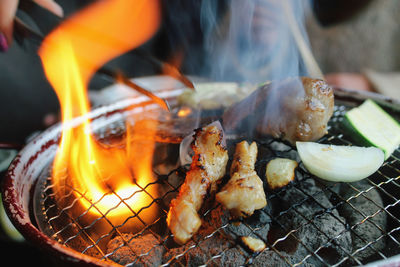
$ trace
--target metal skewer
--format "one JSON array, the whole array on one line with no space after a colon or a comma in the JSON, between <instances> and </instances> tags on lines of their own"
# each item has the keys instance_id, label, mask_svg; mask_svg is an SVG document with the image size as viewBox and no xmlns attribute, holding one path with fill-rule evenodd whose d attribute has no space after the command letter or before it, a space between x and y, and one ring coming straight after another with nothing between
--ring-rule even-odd
<instances>
[{"instance_id":1,"label":"metal skewer","mask_svg":"<svg viewBox=\"0 0 400 267\"><path fill-rule=\"evenodd\" d=\"M311 77L320 79L324 80L324 76L311 50L307 44L296 21L290 1L282 1L282 2L288 23L290 29L300 53L303 59L307 69Z\"/></svg>"},{"instance_id":2,"label":"metal skewer","mask_svg":"<svg viewBox=\"0 0 400 267\"><path fill-rule=\"evenodd\" d=\"M138 48L133 51L136 55L137 55L151 63L162 71L169 76L173 77L181 82L190 89L195 90L194 84L174 66L166 62L161 61L145 51L139 48Z\"/></svg>"}]
</instances>

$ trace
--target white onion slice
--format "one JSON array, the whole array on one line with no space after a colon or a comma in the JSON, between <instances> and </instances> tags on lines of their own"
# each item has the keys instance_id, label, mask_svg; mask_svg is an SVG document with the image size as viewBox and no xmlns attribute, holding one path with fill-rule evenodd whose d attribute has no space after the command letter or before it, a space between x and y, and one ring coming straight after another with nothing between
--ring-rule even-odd
<instances>
[{"instance_id":1,"label":"white onion slice","mask_svg":"<svg viewBox=\"0 0 400 267\"><path fill-rule=\"evenodd\" d=\"M313 142L296 142L296 146L300 157L303 163L309 172L322 179L338 182L354 182L366 178L378 170L384 161L384 153L380 148L373 147L342 146L321 144Z\"/></svg>"},{"instance_id":2,"label":"white onion slice","mask_svg":"<svg viewBox=\"0 0 400 267\"><path fill-rule=\"evenodd\" d=\"M193 131L190 135L186 136L182 141L180 145L179 151L180 163L182 165L190 164L192 162L192 158L194 154L194 153L191 147L191 143L192 143L194 139L193 139L195 132ZM221 144L226 147L226 143L225 134L222 126L220 122L221 121L215 121L204 127L213 126L215 126L222 131L222 135L223 135Z\"/></svg>"},{"instance_id":3,"label":"white onion slice","mask_svg":"<svg viewBox=\"0 0 400 267\"><path fill-rule=\"evenodd\" d=\"M190 164L192 161L193 151L191 148L191 144L193 140L193 137L194 133L192 133L184 138L180 144L179 150L180 164L183 165Z\"/></svg>"}]
</instances>

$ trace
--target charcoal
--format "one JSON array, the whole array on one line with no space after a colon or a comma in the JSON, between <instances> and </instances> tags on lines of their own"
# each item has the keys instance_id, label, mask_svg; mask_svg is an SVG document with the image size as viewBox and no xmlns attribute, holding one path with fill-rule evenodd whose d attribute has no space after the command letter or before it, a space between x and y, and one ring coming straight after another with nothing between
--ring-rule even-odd
<instances>
[{"instance_id":1,"label":"charcoal","mask_svg":"<svg viewBox=\"0 0 400 267\"><path fill-rule=\"evenodd\" d=\"M378 250L383 250L386 244L379 229L386 230L386 215L382 212L378 212L383 203L377 191L365 182L351 184L361 191L368 191L349 201L350 205L339 200L349 198L358 193L346 184L338 184L332 191L325 189L327 185L319 187L313 178L303 178L297 182L287 186L284 190L276 192L271 197L266 208L258 211L248 218L232 222L229 212L219 205L206 212L203 224L199 232L192 241L183 246L171 249L164 255L163 262L169 262L173 266L196 266L200 265L215 266L238 266L250 264L254 266L285 266L299 264L303 266L325 266L337 263L345 257L351 258L343 264L356 264L351 255L358 249L364 248L358 252L354 256L359 262L373 255ZM239 245L238 240L240 236L253 236L261 239L274 248L269 247L257 255L253 254ZM362 248L372 241L372 247ZM366 216L372 217L362 223ZM271 212L275 219L271 223ZM348 227L353 227L350 232Z\"/></svg>"},{"instance_id":2,"label":"charcoal","mask_svg":"<svg viewBox=\"0 0 400 267\"><path fill-rule=\"evenodd\" d=\"M327 197L321 189L317 187L313 179L307 179L300 182L296 187L292 186L288 186L287 190L281 193L279 199L275 200L277 210L273 212L282 215L278 217L280 224L282 235L274 239L282 238L291 231L293 231L289 238L277 247L283 250L287 247L291 247L290 251L291 255L290 260L295 260L302 259L311 254L311 257L307 258L306 262L314 266L324 266L327 264L333 264L343 257L348 255L352 249L350 233L345 228L346 222L344 218L340 216ZM317 255L311 253L318 250ZM282 245L288 241L288 245Z\"/></svg>"},{"instance_id":3,"label":"charcoal","mask_svg":"<svg viewBox=\"0 0 400 267\"><path fill-rule=\"evenodd\" d=\"M302 260L299 258L295 258L296 256L283 252L279 252L279 254L274 251L269 250L265 250L257 256L252 262L252 266L266 266L283 267L287 267L294 263L299 262ZM310 267L314 265L306 263L300 266Z\"/></svg>"},{"instance_id":4,"label":"charcoal","mask_svg":"<svg viewBox=\"0 0 400 267\"><path fill-rule=\"evenodd\" d=\"M163 264L169 263L169 266L182 266L185 261L186 263L186 259L185 255L187 249L188 250L190 246L194 246L195 244L194 242L190 241L188 243L182 246L168 249L167 250L163 256L162 261Z\"/></svg>"},{"instance_id":5,"label":"charcoal","mask_svg":"<svg viewBox=\"0 0 400 267\"><path fill-rule=\"evenodd\" d=\"M242 236L251 236L264 238L266 241L270 225L271 219L266 210L270 209L267 207L261 210L256 210L253 215L247 218L242 219L238 221L232 221L228 210L225 209L221 206L219 206L211 211L210 219L210 223L216 227L220 228L226 235L231 237L232 239L236 239Z\"/></svg>"},{"instance_id":6,"label":"charcoal","mask_svg":"<svg viewBox=\"0 0 400 267\"><path fill-rule=\"evenodd\" d=\"M195 241L191 241L180 247L170 249L163 257L163 263L169 262L171 266L181 266L182 264L185 266L198 266L207 264L207 266L226 266L227 262L234 260L243 264L244 260L240 253L235 253L235 250L229 248L230 243L223 237L218 234L212 236L208 236L207 238ZM214 257L214 260L210 259Z\"/></svg>"},{"instance_id":7,"label":"charcoal","mask_svg":"<svg viewBox=\"0 0 400 267\"><path fill-rule=\"evenodd\" d=\"M132 234L122 234L122 236L117 236L111 240L109 242L107 246L107 254L111 254L108 257L115 262L119 264L124 265L131 264L128 266L159 266L161 263L163 254L165 250L164 249L157 237L152 234L147 234L140 236L136 237Z\"/></svg>"},{"instance_id":8,"label":"charcoal","mask_svg":"<svg viewBox=\"0 0 400 267\"><path fill-rule=\"evenodd\" d=\"M238 248L232 248L230 249L229 249L222 254L220 260L219 260L221 264L218 266L243 266L245 262L245 255L246 255L244 251Z\"/></svg>"},{"instance_id":9,"label":"charcoal","mask_svg":"<svg viewBox=\"0 0 400 267\"><path fill-rule=\"evenodd\" d=\"M235 248L229 249L227 245L229 244L227 241L220 237L206 239L200 243L196 244L192 241L185 245L184 249L181 248L177 251L173 251L169 254L176 256L175 252L181 252L177 255L184 253L181 259L176 260L175 262L179 262L186 266L199 266L203 265L212 266L224 266L231 265L227 262L236 262L238 266L244 264L245 258L240 254L238 249ZM168 260L169 255L165 255L165 260Z\"/></svg>"},{"instance_id":10,"label":"charcoal","mask_svg":"<svg viewBox=\"0 0 400 267\"><path fill-rule=\"evenodd\" d=\"M361 261L384 249L386 245L385 238L380 238L386 231L386 225L387 217L385 212L381 211L380 207L384 207L383 202L377 190L365 181L350 184L359 190L357 191L348 185L344 184L341 188L340 195L346 200L353 196L358 195L339 207L339 210L346 219L352 229L351 234L353 246L353 251L362 248L361 250L354 255L357 259ZM370 246L363 248L370 242L374 242ZM360 196L358 191L362 192Z\"/></svg>"},{"instance_id":11,"label":"charcoal","mask_svg":"<svg viewBox=\"0 0 400 267\"><path fill-rule=\"evenodd\" d=\"M185 266L198 266L207 264L207 266L235 266L244 265L245 259L242 252L236 248L230 248L236 245L235 241L227 237L221 227L221 221L216 218L230 216L220 208L216 208L206 216L201 227L198 232L191 241L180 247L170 249L165 254L163 258L164 263L169 262L173 266L181 266L182 263Z\"/></svg>"},{"instance_id":12,"label":"charcoal","mask_svg":"<svg viewBox=\"0 0 400 267\"><path fill-rule=\"evenodd\" d=\"M292 149L294 148L292 147L287 144L280 142L275 141L270 144L270 147L277 157L282 157L287 158L300 162L300 158L296 150Z\"/></svg>"},{"instance_id":13,"label":"charcoal","mask_svg":"<svg viewBox=\"0 0 400 267\"><path fill-rule=\"evenodd\" d=\"M235 247L231 248L225 248L225 250L218 251L218 253L214 255L210 255L213 254L206 251L207 248L206 245L211 245L211 250L215 250L215 246L210 241L203 245L201 249L196 249L196 244L192 241L189 242L182 247L172 249L165 254L163 260L164 264L165 263L169 262L170 266L199 266L203 265L212 266L243 266L246 260L244 251L240 249ZM220 241L224 241L221 238Z\"/></svg>"}]
</instances>

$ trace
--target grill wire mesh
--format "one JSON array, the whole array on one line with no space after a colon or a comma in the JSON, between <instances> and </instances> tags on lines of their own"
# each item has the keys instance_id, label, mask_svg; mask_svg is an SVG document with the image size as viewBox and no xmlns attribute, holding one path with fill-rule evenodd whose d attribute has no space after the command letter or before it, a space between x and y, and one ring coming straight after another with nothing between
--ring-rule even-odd
<instances>
[{"instance_id":1,"label":"grill wire mesh","mask_svg":"<svg viewBox=\"0 0 400 267\"><path fill-rule=\"evenodd\" d=\"M157 177L157 181L139 189L137 193L145 192L150 186L158 186L164 188L158 197L154 197L151 204L135 212L120 225L114 225L107 217L107 212L89 223L81 223L88 210L73 218L70 211L74 209L81 197L85 197L85 192L77 192L80 197L76 196L75 188L65 188L65 199L62 206L55 199L53 187L47 174L40 188L39 210L35 216L40 229L58 242L79 252L108 262L112 260L128 266L151 265L178 266L211 265L227 265L316 266L341 266L360 265L377 260L384 259L400 253L400 181L400 152L398 148L393 154L375 174L358 183L328 183L313 177L305 168L301 161L296 171L296 180L285 187L272 192L265 183L265 164L274 157L285 157L299 160L294 148L273 139L256 140L260 149L256 169L260 177L264 181L268 204L266 208L258 211L252 216L239 222L230 221L222 209L211 197L200 211L207 230L201 231L186 245L179 247L173 243L165 222L169 202L176 194L184 179L188 166L174 168L163 174L157 169L153 170ZM322 138L319 142L343 145L351 145L352 141L343 131L340 124L344 114L351 106L343 105L335 105L334 114L329 123L329 134ZM262 252L256 253L249 251L239 237L243 235L253 236L263 241L267 246ZM159 205L160 215L152 224L146 224L140 215L153 205ZM132 234L124 232L123 225L133 219L143 224L140 231ZM109 225L107 231L93 233L93 229L100 223ZM124 252L130 255L125 261L119 260ZM112 248L108 247L110 240L118 240ZM124 205L126 199L120 198L118 205ZM160 257L159 263L153 262Z\"/></svg>"}]
</instances>

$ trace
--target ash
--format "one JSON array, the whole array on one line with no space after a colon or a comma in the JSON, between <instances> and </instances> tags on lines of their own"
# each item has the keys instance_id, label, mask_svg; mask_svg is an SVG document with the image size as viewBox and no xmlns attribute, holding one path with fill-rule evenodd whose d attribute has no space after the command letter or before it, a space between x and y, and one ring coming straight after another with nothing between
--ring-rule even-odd
<instances>
[{"instance_id":1,"label":"ash","mask_svg":"<svg viewBox=\"0 0 400 267\"><path fill-rule=\"evenodd\" d=\"M159 239L151 234L147 234L142 236L136 237L131 234L122 234L121 236L117 236L108 243L107 248L107 254L110 255L108 259L114 260L113 261L122 265L137 266L159 266L161 262L162 256L164 252L164 247L160 245Z\"/></svg>"}]
</instances>

